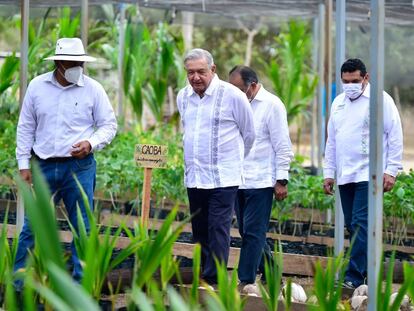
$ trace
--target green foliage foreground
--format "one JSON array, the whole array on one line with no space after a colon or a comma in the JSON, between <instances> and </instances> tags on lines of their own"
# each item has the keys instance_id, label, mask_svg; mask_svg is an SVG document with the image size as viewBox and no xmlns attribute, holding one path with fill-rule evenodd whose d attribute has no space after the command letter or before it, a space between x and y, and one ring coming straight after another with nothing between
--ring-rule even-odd
<instances>
[{"instance_id":1,"label":"green foliage foreground","mask_svg":"<svg viewBox=\"0 0 414 311\"><path fill-rule=\"evenodd\" d=\"M4 226L0 234L0 249L8 255L1 261L0 296L4 301L0 302L0 307L9 310L36 310L41 303L46 310L99 310L101 280L107 275L108 257L98 254L112 251L113 246L119 237L119 229L112 236L106 230L100 237L94 217L90 212L89 218L93 227L88 235L83 228L76 238L76 246L84 266L84 277L81 284L76 283L66 271L62 247L59 238L53 205L46 183L41 174L39 169L36 165L33 171L34 189L19 179L18 186L23 195L29 219L37 242L35 250L31 254L25 270L16 274L12 273L13 249L9 247ZM225 266L218 262L218 289L214 291L201 282L207 290L204 295L198 295L200 252L200 246L195 246L193 255L195 264L193 285L187 289L182 286L174 289L169 283L174 274L180 279L177 259L172 254L173 245L186 222L172 226L178 209L174 209L157 232L138 225L130 232L126 227L130 245L108 265L111 269L124 260L126 252L135 255L132 284L126 294L128 310L211 310L218 311L243 310L249 297L239 294L237 280L237 269L229 275ZM339 273L341 281L347 260L340 256L328 259L327 268L318 263L315 267L315 282L313 291L317 300L307 307L311 310L349 310L348 302L341 301L341 291L335 288L335 279ZM393 275L394 257L391 257L385 281L381 276L378 286L378 310L399 310L399 305L406 295L414 298L414 270L408 263L404 263L404 280L393 303L389 300ZM282 276L283 258L280 247L275 262L267 263L265 268L268 284L261 286L265 306L267 310L277 310L279 303L280 287ZM17 277L25 281L24 293L16 295L13 288L13 281ZM284 294L286 298L285 309L294 308L294 304L289 301L292 294L289 279ZM385 274L382 266L380 275ZM82 217L77 220L82 222Z\"/></svg>"}]
</instances>

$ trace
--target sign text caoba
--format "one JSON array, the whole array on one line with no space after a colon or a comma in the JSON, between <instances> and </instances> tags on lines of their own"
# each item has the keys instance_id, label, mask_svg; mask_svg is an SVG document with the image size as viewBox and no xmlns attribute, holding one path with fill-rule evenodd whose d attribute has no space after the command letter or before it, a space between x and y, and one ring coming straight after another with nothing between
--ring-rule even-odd
<instances>
[{"instance_id":1,"label":"sign text caoba","mask_svg":"<svg viewBox=\"0 0 414 311\"><path fill-rule=\"evenodd\" d=\"M138 166L142 167L155 168L165 168L167 163L168 146L162 145L138 144L137 144L135 148L135 154L134 158Z\"/></svg>"}]
</instances>

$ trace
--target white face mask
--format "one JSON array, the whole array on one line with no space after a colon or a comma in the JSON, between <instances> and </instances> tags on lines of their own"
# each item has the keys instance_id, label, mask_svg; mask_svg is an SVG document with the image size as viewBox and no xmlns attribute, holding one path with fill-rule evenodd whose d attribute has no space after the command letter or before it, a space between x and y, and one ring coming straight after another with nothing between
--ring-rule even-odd
<instances>
[{"instance_id":1,"label":"white face mask","mask_svg":"<svg viewBox=\"0 0 414 311\"><path fill-rule=\"evenodd\" d=\"M362 94L363 90L363 86L362 82L360 83L348 83L344 84L343 82L342 86L343 90L347 97L348 97L352 100L356 99Z\"/></svg>"},{"instance_id":2,"label":"white face mask","mask_svg":"<svg viewBox=\"0 0 414 311\"><path fill-rule=\"evenodd\" d=\"M79 81L83 73L83 68L80 66L75 66L77 67L73 67L66 69L65 68L64 76L67 81L74 84L78 84Z\"/></svg>"},{"instance_id":3,"label":"white face mask","mask_svg":"<svg viewBox=\"0 0 414 311\"><path fill-rule=\"evenodd\" d=\"M254 98L255 97L248 97L248 95L247 94L252 84L250 84L245 92L246 96L247 97L249 102L251 103Z\"/></svg>"}]
</instances>

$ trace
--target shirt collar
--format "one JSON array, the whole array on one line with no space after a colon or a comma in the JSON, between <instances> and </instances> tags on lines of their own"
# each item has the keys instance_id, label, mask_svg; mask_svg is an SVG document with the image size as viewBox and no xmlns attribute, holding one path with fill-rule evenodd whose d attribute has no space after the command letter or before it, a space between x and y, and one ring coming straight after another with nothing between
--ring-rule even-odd
<instances>
[{"instance_id":1,"label":"shirt collar","mask_svg":"<svg viewBox=\"0 0 414 311\"><path fill-rule=\"evenodd\" d=\"M66 87L61 85L57 80L54 73L56 71L52 71L48 73L45 78L45 81L49 82L58 87L63 88L68 88L73 86L76 84L71 84L67 86ZM80 79L76 85L82 87L84 86L84 75L82 74Z\"/></svg>"},{"instance_id":2,"label":"shirt collar","mask_svg":"<svg viewBox=\"0 0 414 311\"><path fill-rule=\"evenodd\" d=\"M366 86L364 91L362 95L360 95L368 98L370 98L370 83L367 83L367 86Z\"/></svg>"},{"instance_id":3,"label":"shirt collar","mask_svg":"<svg viewBox=\"0 0 414 311\"><path fill-rule=\"evenodd\" d=\"M253 100L254 101L262 101L266 99L266 92L267 92L264 88L262 84L260 84L260 88Z\"/></svg>"},{"instance_id":4,"label":"shirt collar","mask_svg":"<svg viewBox=\"0 0 414 311\"><path fill-rule=\"evenodd\" d=\"M218 74L214 74L214 76L204 94L205 95L211 96L218 85L219 83L219 79L217 75ZM191 96L194 94L196 94L190 84L190 87L189 96Z\"/></svg>"}]
</instances>

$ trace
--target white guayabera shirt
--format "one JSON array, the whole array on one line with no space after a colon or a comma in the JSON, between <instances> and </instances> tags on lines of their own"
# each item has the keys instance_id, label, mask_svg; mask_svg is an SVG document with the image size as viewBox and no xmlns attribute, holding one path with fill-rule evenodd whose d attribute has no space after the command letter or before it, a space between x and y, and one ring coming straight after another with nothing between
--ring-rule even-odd
<instances>
[{"instance_id":1,"label":"white guayabera shirt","mask_svg":"<svg viewBox=\"0 0 414 311\"><path fill-rule=\"evenodd\" d=\"M328 136L325 153L324 172L324 178L334 178L336 171L338 184L341 185L349 183L360 182L369 180L369 107L370 85L368 84L362 95L353 102L343 93L337 96L333 102L331 110L331 115L328 124ZM393 100L390 95L384 92L383 102L384 112L383 155L384 172L395 177L402 166L403 138L400 116Z\"/></svg>"},{"instance_id":2,"label":"white guayabera shirt","mask_svg":"<svg viewBox=\"0 0 414 311\"><path fill-rule=\"evenodd\" d=\"M289 133L286 110L284 105L278 97L269 92L261 85L259 90L251 103L253 112L256 136L254 144L249 154L244 161L244 174L245 182L239 189L256 189L269 187L273 187L278 179L288 179L288 173L293 155Z\"/></svg>"},{"instance_id":3,"label":"white guayabera shirt","mask_svg":"<svg viewBox=\"0 0 414 311\"><path fill-rule=\"evenodd\" d=\"M55 157L70 157L73 144L85 140L89 141L93 151L101 149L111 141L116 134L117 124L113 109L103 88L98 82L84 75L82 77L77 85L73 84L65 87L59 84L54 76L53 72L48 72L33 79L30 83L26 92L17 128L17 144L16 153L19 169L28 169L32 148L36 155L43 159Z\"/></svg>"},{"instance_id":4,"label":"white guayabera shirt","mask_svg":"<svg viewBox=\"0 0 414 311\"><path fill-rule=\"evenodd\" d=\"M242 169L244 156L248 154L253 144L255 135L252 111L249 103L244 93L234 86L220 79L215 75L205 93L202 99L194 92L193 88L189 85L180 91L177 97L177 103L184 130L183 140L184 144L185 176L185 187L208 189L233 186L239 186L242 182Z\"/></svg>"}]
</instances>

